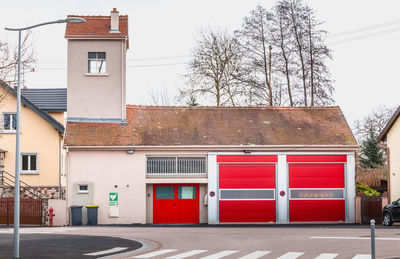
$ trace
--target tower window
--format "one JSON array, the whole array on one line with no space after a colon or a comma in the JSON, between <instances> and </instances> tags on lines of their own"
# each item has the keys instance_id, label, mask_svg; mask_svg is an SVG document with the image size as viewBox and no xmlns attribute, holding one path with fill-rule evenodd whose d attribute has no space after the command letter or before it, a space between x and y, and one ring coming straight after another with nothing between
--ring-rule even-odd
<instances>
[{"instance_id":1,"label":"tower window","mask_svg":"<svg viewBox=\"0 0 400 259\"><path fill-rule=\"evenodd\" d=\"M88 73L100 74L105 73L106 73L106 53L104 52L88 52Z\"/></svg>"}]
</instances>

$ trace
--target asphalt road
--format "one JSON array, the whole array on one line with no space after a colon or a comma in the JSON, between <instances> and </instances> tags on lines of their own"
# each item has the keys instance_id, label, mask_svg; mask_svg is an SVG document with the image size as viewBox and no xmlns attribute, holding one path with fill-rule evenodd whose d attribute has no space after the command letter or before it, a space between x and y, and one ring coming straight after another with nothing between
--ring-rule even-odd
<instances>
[{"instance_id":1,"label":"asphalt road","mask_svg":"<svg viewBox=\"0 0 400 259\"><path fill-rule=\"evenodd\" d=\"M20 259L35 259L58 258L62 259L89 258L96 258L102 256L114 255L131 251L139 248L143 245L135 241L113 237L96 236L76 235L52 234L20 234ZM0 234L0 258L12 258L13 254L13 236L10 234ZM93 254L91 255L84 255L86 254Z\"/></svg>"},{"instance_id":2,"label":"asphalt road","mask_svg":"<svg viewBox=\"0 0 400 259\"><path fill-rule=\"evenodd\" d=\"M182 258L182 254L195 254L191 258L215 259L222 255L223 259L244 258L253 259L257 258L302 259L314 258L323 259L339 258L356 259L370 258L371 250L370 229L366 226L326 225L315 226L311 225L293 225L287 226L266 225L262 226L229 226L207 227L165 227L135 228L130 233L123 229L118 231L120 235L140 240L153 240L155 245L152 250L141 252L134 256L125 258L148 258L152 259L169 258ZM376 232L376 258L400 258L400 227L377 227Z\"/></svg>"},{"instance_id":3,"label":"asphalt road","mask_svg":"<svg viewBox=\"0 0 400 259\"><path fill-rule=\"evenodd\" d=\"M370 230L369 226L349 225L246 225L226 225L210 226L206 225L186 226L165 226L148 225L144 226L107 226L85 227L35 228L21 228L21 258L91 258L84 254L122 247L130 247L119 253L108 253L101 256L106 256L114 254L114 258L140 258L159 259L163 258L176 259L180 258L225 259L239 258L244 259L269 258L290 259L307 259L311 258L324 259L359 259L370 258L371 249ZM400 258L400 226L386 227L378 226L376 230L376 258ZM0 229L0 258L10 258L12 247L12 228ZM144 246L135 250L140 245L134 242L129 243L131 239L140 241ZM29 247L34 253L27 252ZM108 235L111 239L103 238ZM3 249L6 245L8 249ZM9 251L4 254L5 250Z\"/></svg>"}]
</instances>

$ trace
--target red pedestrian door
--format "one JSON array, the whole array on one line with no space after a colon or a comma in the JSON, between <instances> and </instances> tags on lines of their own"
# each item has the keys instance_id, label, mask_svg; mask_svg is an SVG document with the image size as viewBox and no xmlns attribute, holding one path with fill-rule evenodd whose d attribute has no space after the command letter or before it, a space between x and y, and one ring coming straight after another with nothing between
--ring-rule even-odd
<instances>
[{"instance_id":1,"label":"red pedestrian door","mask_svg":"<svg viewBox=\"0 0 400 259\"><path fill-rule=\"evenodd\" d=\"M153 186L153 224L199 224L199 184L158 184Z\"/></svg>"}]
</instances>

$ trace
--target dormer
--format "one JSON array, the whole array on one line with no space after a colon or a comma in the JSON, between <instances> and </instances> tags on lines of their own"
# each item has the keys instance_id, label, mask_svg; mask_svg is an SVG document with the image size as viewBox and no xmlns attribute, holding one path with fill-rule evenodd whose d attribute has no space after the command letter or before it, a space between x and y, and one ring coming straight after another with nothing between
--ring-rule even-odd
<instances>
[{"instance_id":1,"label":"dormer","mask_svg":"<svg viewBox=\"0 0 400 259\"><path fill-rule=\"evenodd\" d=\"M84 18L87 22L80 24L67 23L65 37L68 41L67 68L67 97L68 121L75 121L100 122L124 122L126 118L126 52L129 47L128 32L128 15L120 15L115 7L111 12L110 16L91 16L71 15L71 16Z\"/></svg>"}]
</instances>

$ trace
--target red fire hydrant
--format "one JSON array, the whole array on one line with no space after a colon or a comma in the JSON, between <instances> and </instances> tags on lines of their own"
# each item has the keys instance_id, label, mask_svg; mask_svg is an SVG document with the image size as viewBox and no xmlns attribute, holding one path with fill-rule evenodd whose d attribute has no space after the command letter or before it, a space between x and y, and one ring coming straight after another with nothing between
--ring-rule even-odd
<instances>
[{"instance_id":1,"label":"red fire hydrant","mask_svg":"<svg viewBox=\"0 0 400 259\"><path fill-rule=\"evenodd\" d=\"M51 207L49 210L49 215L48 213L49 219L49 226L52 227L53 225L53 217L55 217L55 214L53 213L54 209Z\"/></svg>"}]
</instances>

